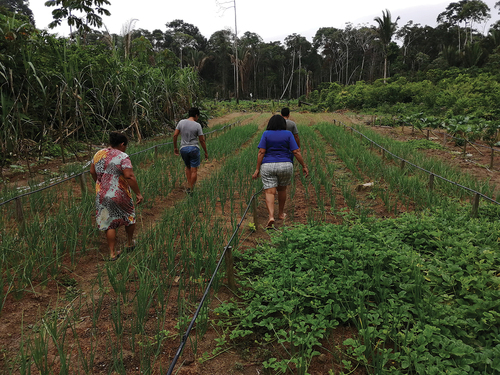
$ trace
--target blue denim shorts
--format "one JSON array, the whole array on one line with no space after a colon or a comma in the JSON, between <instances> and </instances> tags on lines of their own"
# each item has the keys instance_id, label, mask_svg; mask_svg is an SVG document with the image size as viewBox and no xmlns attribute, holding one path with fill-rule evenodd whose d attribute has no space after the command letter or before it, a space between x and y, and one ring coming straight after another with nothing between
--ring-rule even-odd
<instances>
[{"instance_id":1,"label":"blue denim shorts","mask_svg":"<svg viewBox=\"0 0 500 375\"><path fill-rule=\"evenodd\" d=\"M187 168L197 168L200 164L200 150L198 147L194 146L187 146L180 149L180 154Z\"/></svg>"}]
</instances>

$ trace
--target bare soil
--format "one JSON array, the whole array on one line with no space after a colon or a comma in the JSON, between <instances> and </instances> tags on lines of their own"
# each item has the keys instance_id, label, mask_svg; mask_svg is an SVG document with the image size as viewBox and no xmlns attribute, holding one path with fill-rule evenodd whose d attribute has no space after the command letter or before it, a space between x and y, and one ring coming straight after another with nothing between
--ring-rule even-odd
<instances>
[{"instance_id":1,"label":"bare soil","mask_svg":"<svg viewBox=\"0 0 500 375\"><path fill-rule=\"evenodd\" d=\"M8 297L0 317L0 374L9 372L9 366L17 354L23 339L22 333L29 334L41 324L42 318L48 310L68 317L76 301L83 295L89 295L108 252L105 236L101 236L88 245L94 249L81 258L75 268L67 259L58 279L51 280L45 285L36 285L19 299L12 292ZM176 373L182 375L242 374L246 375L266 374L261 363L271 355L280 351L278 346L259 344L255 342L236 343L225 351L206 361L199 361L202 353L213 353L221 333L212 324L202 339L198 339L198 345L196 355L188 344L176 368ZM106 337L113 332L111 313L113 300L108 292L104 300L98 330L94 329L90 318L92 305L87 306L88 314L82 313L82 318L75 326L75 333L81 342L90 342L90 337L97 334L99 346L91 373L100 374L116 373L111 369L111 360L106 351ZM481 153L471 147L468 151L471 155L464 158L456 153L462 150L449 141L445 150L427 150L423 152L468 172L475 178L497 184L500 180L500 156L495 156L494 167L489 169L490 155L485 152ZM352 327L347 325L336 328L324 341L320 356L315 357L308 372L313 375L328 374L330 369L336 374L343 369L342 360L346 359L342 350L342 341L357 334ZM158 362L162 367L156 366L154 374L165 373L178 348L181 334L175 327L179 315L175 304L179 285L174 285L170 297L174 303L169 303L165 329L171 333L172 337L164 341ZM283 227L307 222L307 215L318 206L314 197L305 198L305 188L297 177L297 188L293 201L288 200L286 210L289 214L285 222L276 221L277 231ZM138 219L137 235L149 230L160 217L163 211L185 198L184 187L177 187L164 199L158 199L151 207L142 211L142 218ZM301 124L313 124L319 121L342 121L347 124L354 123L366 123L369 119L358 116L347 116L340 113L330 114L310 114L305 112L292 114L292 119ZM263 229L268 216L261 195L258 214L257 232L245 239L242 249L249 249L270 238L270 234ZM375 217L391 217L395 214L387 211L384 204L378 199L368 198L369 191L357 191L355 183L352 189L358 200L365 203ZM412 132L410 128L371 127L378 132L402 141L425 138L425 134ZM139 364L135 353L125 343L124 358L128 374L136 374ZM209 160L200 167L198 177L200 181L208 177L221 164L216 160ZM221 301L237 297L224 285L212 299L211 310ZM8 176L11 184L21 185L27 181L27 175L4 169L3 176ZM72 360L76 362L78 350L84 355L91 353L90 344L77 349L77 341L69 338ZM70 300L62 298L67 294L66 278L77 280L77 292L74 299ZM56 373L60 365L57 349L50 345L48 362ZM332 184L336 197L336 210L347 207L340 189ZM229 122L242 114L234 114L211 120L209 126ZM323 222L337 223L341 220L338 216L326 214L322 218ZM56 172L62 163L54 161L42 168ZM261 114L250 114L243 123L254 121ZM337 162L334 149L329 149L330 162ZM360 368L350 374L365 374L364 369ZM77 181L73 180L67 183L75 184L75 191L79 190ZM267 121L259 120L261 129L265 127ZM246 218L244 226L254 219ZM326 213L331 208L327 202ZM67 336L72 336L73 332L67 332ZM33 373L39 373L33 366ZM218 215L224 217L220 209ZM212 316L214 323L218 317ZM347 168L344 173L349 176Z\"/></svg>"}]
</instances>

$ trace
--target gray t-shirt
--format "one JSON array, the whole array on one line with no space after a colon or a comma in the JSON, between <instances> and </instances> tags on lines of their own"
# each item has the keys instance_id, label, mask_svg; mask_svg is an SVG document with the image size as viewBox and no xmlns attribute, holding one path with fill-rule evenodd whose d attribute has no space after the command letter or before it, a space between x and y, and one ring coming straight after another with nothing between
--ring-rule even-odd
<instances>
[{"instance_id":1,"label":"gray t-shirt","mask_svg":"<svg viewBox=\"0 0 500 375\"><path fill-rule=\"evenodd\" d=\"M293 135L299 134L298 133L298 131L296 123L292 121L287 119L286 122L286 130L287 130L291 131Z\"/></svg>"},{"instance_id":2,"label":"gray t-shirt","mask_svg":"<svg viewBox=\"0 0 500 375\"><path fill-rule=\"evenodd\" d=\"M198 137L203 134L202 128L200 124L196 122L186 119L182 119L184 120L180 120L176 127L180 131L181 139L180 149L187 146L194 146L199 148L198 142L199 138Z\"/></svg>"}]
</instances>

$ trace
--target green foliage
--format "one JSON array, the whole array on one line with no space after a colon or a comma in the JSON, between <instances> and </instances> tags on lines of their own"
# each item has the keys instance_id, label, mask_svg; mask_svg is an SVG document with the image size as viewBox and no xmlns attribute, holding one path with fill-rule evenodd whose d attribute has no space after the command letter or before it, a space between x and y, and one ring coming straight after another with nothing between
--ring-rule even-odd
<instances>
[{"instance_id":1,"label":"green foliage","mask_svg":"<svg viewBox=\"0 0 500 375\"><path fill-rule=\"evenodd\" d=\"M0 76L1 90L0 147L4 156L20 155L22 139L34 140L40 145L41 157L56 143L64 149L64 144L73 140L98 143L103 143L109 130L128 129L129 135L138 139L167 132L188 108L197 102L201 94L198 73L192 68L171 68L177 60L167 53L154 54L149 39L136 38L131 45L130 57L123 53L119 46L110 46L111 40L87 46L82 39L74 42L36 31L30 24L11 16L0 14L0 26L7 37L0 41ZM0 162L7 162L2 156Z\"/></svg>"},{"instance_id":2,"label":"green foliage","mask_svg":"<svg viewBox=\"0 0 500 375\"><path fill-rule=\"evenodd\" d=\"M215 102L214 101L204 100L203 102L203 106L209 109L211 115L215 117L224 115L233 112L255 112L268 113L271 115L279 112L284 107L288 107L293 112L301 110L298 100L284 100L280 101L268 100L240 100L238 104L235 100Z\"/></svg>"},{"instance_id":3,"label":"green foliage","mask_svg":"<svg viewBox=\"0 0 500 375\"><path fill-rule=\"evenodd\" d=\"M65 19L70 27L75 26L78 30L91 31L91 26L96 27L102 27L102 15L110 16L111 14L108 10L103 8L102 5L112 5L108 0L74 0L70 1L56 0L49 0L45 2L45 6L50 7L55 7L60 6L52 11L53 20L49 25L50 28L54 28L61 25L63 19ZM82 18L79 13L85 13Z\"/></svg>"},{"instance_id":4,"label":"green foliage","mask_svg":"<svg viewBox=\"0 0 500 375\"><path fill-rule=\"evenodd\" d=\"M425 139L420 139L418 140L411 140L407 141L407 143L408 147L415 150L426 149L445 149L441 145L429 140Z\"/></svg>"},{"instance_id":5,"label":"green foliage","mask_svg":"<svg viewBox=\"0 0 500 375\"><path fill-rule=\"evenodd\" d=\"M239 324L230 336L232 340L255 333L259 337L275 338L289 348L290 358L268 360L266 367L284 370L292 364L301 365L304 374L311 358L316 355L321 339L338 325L353 324L358 328L358 335L344 342L344 349L371 373L386 371L398 373L427 373L431 367L435 373L492 373L499 371L500 281L497 275L500 258L497 235L500 225L496 219L470 219L468 209L450 207L445 210L405 215L401 218L348 225L302 226L275 236L271 243L241 255L240 273L247 305L242 307L221 308L220 312L239 319Z\"/></svg>"},{"instance_id":6,"label":"green foliage","mask_svg":"<svg viewBox=\"0 0 500 375\"><path fill-rule=\"evenodd\" d=\"M388 79L387 83L379 80L370 85L360 80L353 85L341 87L337 84L327 89L323 89L320 96L315 95L310 98L315 104L320 104L329 110L346 109L357 110L382 109L386 112L394 112L391 107L401 108L401 105L409 105L421 112L431 115L440 115L444 113L448 116L463 115L470 115L486 118L500 118L500 110L497 104L500 100L500 84L499 77L486 73L474 75L452 70L450 71L434 71L427 73L430 79L413 82L401 77L394 79Z\"/></svg>"}]
</instances>

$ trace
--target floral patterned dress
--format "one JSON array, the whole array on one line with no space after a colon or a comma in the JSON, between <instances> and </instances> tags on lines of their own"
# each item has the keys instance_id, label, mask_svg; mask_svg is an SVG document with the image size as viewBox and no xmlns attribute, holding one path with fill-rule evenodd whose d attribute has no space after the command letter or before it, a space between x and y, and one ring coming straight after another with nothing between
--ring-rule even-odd
<instances>
[{"instance_id":1,"label":"floral patterned dress","mask_svg":"<svg viewBox=\"0 0 500 375\"><path fill-rule=\"evenodd\" d=\"M99 151L94 155L92 162L94 165L97 176L96 187L96 220L99 230L104 231L110 229L115 229L123 225L127 226L135 223L135 212L130 188L123 174L123 169L132 168L132 165L129 156L125 153L119 150L111 148L107 148Z\"/></svg>"}]
</instances>

